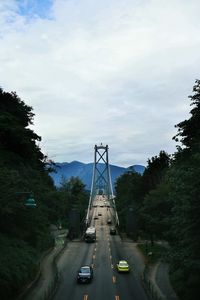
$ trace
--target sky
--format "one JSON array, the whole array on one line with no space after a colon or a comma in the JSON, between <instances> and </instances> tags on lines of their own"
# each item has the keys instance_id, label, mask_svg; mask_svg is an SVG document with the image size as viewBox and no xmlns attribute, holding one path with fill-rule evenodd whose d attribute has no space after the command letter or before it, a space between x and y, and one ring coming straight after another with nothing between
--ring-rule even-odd
<instances>
[{"instance_id":1,"label":"sky","mask_svg":"<svg viewBox=\"0 0 200 300\"><path fill-rule=\"evenodd\" d=\"M172 138L177 132L176 124L190 117L189 113L191 109L189 95L192 95L192 90L196 79L200 79L200 21L199 16L200 0L49 0L0 0L0 87L7 92L16 91L17 95L28 105L32 106L35 115L33 129L42 139L39 145L43 153L56 162L70 162L76 160L86 163L94 161L94 146L102 143L109 146L109 163L125 167L137 164L147 165L147 160L157 155L163 150L172 155L176 150L176 143Z\"/></svg>"}]
</instances>

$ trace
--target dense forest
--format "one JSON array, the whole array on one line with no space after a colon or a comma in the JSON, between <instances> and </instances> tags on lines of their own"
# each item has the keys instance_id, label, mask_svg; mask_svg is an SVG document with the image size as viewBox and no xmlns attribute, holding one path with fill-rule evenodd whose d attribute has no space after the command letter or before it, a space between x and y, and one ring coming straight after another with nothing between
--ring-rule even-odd
<instances>
[{"instance_id":1,"label":"dense forest","mask_svg":"<svg viewBox=\"0 0 200 300\"><path fill-rule=\"evenodd\" d=\"M185 300L196 299L196 295L200 294L200 217L200 115L200 80L196 80L193 90L193 95L189 96L192 108L190 112L190 118L181 122L175 126L177 129L177 134L173 139L178 143L176 152L170 155L162 150L158 155L148 159L148 163L143 175L130 172L119 177L116 183L116 200L119 216L123 224L125 223L126 213L126 208L133 207L137 221L137 229L140 236L153 242L157 240L164 240L168 242L169 248L168 258L170 267L171 280L180 299Z\"/></svg>"},{"instance_id":2,"label":"dense forest","mask_svg":"<svg viewBox=\"0 0 200 300\"><path fill-rule=\"evenodd\" d=\"M52 180L48 173L52 171L52 165L41 151L39 144L42 138L29 128L33 123L34 114L32 107L28 106L18 97L16 93L8 93L0 89L0 193L0 291L1 299L15 299L27 284L35 277L39 264L40 258L45 251L54 246L54 241L50 230L51 224L68 226L68 216L71 209L75 207L79 210L80 216L82 219L88 201L88 197L83 184L78 178L72 178L68 181L63 180L60 189L55 188Z\"/></svg>"},{"instance_id":3,"label":"dense forest","mask_svg":"<svg viewBox=\"0 0 200 300\"><path fill-rule=\"evenodd\" d=\"M0 291L1 299L14 299L20 292L35 276L41 256L45 251L54 246L54 241L50 229L52 224L56 225L61 224L65 227L69 226L68 216L71 210L75 208L79 210L80 218L83 218L88 200L88 195L82 182L77 178L71 178L68 182L64 178L60 187L56 189L49 174L52 170L52 164L42 152L39 145L42 138L30 129L33 124L34 115L32 107L28 106L14 93L8 93L0 89L0 227ZM170 155L163 150L157 155L149 159L143 175L130 171L119 177L116 183L116 204L120 220L121 229L125 231L127 208L131 207L135 213L138 235L153 242L160 240L167 241L170 246L168 256L171 278L181 300L193 300L200 291L200 262L199 258L200 246L200 238L199 234L200 224L200 119L200 80L196 80L193 90L193 95L189 97L191 104L190 118L176 125L177 131L176 137L172 137L177 144L177 151Z\"/></svg>"}]
</instances>

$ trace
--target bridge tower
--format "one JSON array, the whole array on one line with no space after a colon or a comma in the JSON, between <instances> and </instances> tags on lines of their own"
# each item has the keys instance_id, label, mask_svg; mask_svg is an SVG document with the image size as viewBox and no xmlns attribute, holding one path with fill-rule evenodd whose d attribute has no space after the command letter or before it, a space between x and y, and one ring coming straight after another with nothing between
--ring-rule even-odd
<instances>
[{"instance_id":1,"label":"bridge tower","mask_svg":"<svg viewBox=\"0 0 200 300\"><path fill-rule=\"evenodd\" d=\"M110 170L108 159L108 145L104 146L103 147L102 142L100 146L95 145L94 150L94 158L93 173L91 191L91 195L93 199L97 194L101 195L105 195L108 200L114 197L111 179Z\"/></svg>"},{"instance_id":2,"label":"bridge tower","mask_svg":"<svg viewBox=\"0 0 200 300\"><path fill-rule=\"evenodd\" d=\"M98 195L103 195L110 204L110 205L114 210L116 213L116 221L118 224L118 218L115 206L114 196L113 191L111 177L110 168L108 158L108 145L104 146L103 146L101 142L100 146L95 145L94 150L94 159L93 172L91 188L90 195L89 203L86 220L86 224L90 223L89 222L90 216L90 212L94 198Z\"/></svg>"}]
</instances>

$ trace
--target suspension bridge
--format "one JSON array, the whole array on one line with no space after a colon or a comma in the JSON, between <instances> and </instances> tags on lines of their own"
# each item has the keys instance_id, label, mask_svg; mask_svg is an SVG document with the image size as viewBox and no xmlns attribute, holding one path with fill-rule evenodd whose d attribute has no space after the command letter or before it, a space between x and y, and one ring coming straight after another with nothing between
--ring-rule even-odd
<instances>
[{"instance_id":1,"label":"suspension bridge","mask_svg":"<svg viewBox=\"0 0 200 300\"><path fill-rule=\"evenodd\" d=\"M91 187L90 194L89 202L87 210L86 218L85 223L87 227L90 226L93 213L93 209L95 201L101 196L103 197L105 202L109 204L106 206L108 206L112 214L115 225L119 225L119 220L116 208L115 201L115 197L113 193L113 190L110 170L108 150L109 150L108 145L105 146L101 143L99 146L95 145L94 150L94 158L93 171Z\"/></svg>"},{"instance_id":2,"label":"suspension bridge","mask_svg":"<svg viewBox=\"0 0 200 300\"><path fill-rule=\"evenodd\" d=\"M102 205L107 207L106 212L107 219L111 218L113 226L119 226L119 220L116 208L115 201L115 196L113 191L110 168L109 163L108 145L105 146L101 143L99 146L95 145L94 150L94 160L92 176L91 186L88 204L85 215L84 219L80 220L80 214L77 208L75 207L72 208L69 215L69 235L71 238L79 236L81 230L85 230L89 227L94 225L94 220L95 214L98 214L96 207L102 207Z\"/></svg>"}]
</instances>

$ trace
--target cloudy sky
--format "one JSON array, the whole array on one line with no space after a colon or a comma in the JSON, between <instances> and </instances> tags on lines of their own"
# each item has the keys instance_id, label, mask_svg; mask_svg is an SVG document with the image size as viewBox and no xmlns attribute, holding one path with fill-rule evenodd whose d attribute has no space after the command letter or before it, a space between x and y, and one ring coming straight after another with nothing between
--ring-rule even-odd
<instances>
[{"instance_id":1,"label":"cloudy sky","mask_svg":"<svg viewBox=\"0 0 200 300\"><path fill-rule=\"evenodd\" d=\"M189 98L196 78L200 79L200 0L28 0L0 0L0 86L7 92L16 91L18 95L27 105L31 105L35 114L33 130L42 137L41 151L57 162L77 160L87 163L93 161L95 144L108 144L110 163L122 166L137 164L146 165L147 159L158 154L161 149L174 154L177 144L171 139L177 132L174 125L188 118L191 107Z\"/></svg>"}]
</instances>

